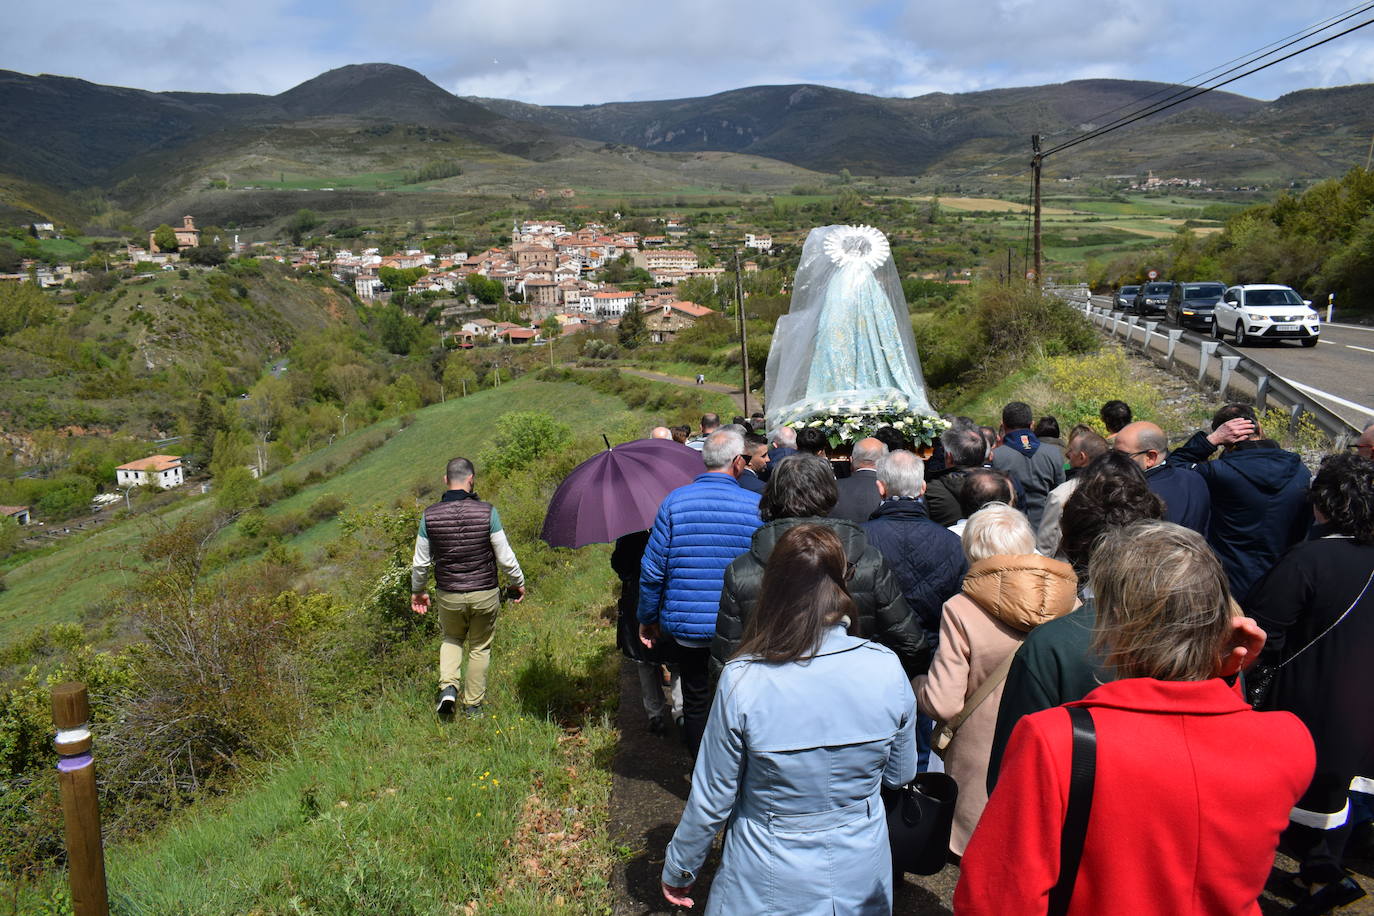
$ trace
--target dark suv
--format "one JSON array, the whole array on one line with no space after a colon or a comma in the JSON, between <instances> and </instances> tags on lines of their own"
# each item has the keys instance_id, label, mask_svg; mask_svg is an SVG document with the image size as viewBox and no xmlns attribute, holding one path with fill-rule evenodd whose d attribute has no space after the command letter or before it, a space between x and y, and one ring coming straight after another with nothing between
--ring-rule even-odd
<instances>
[{"instance_id":1,"label":"dark suv","mask_svg":"<svg viewBox=\"0 0 1374 916\"><path fill-rule=\"evenodd\" d=\"M1210 331L1213 322L1215 306L1227 289L1221 282L1173 282L1165 309L1165 321L1181 328L1190 326Z\"/></svg>"},{"instance_id":2,"label":"dark suv","mask_svg":"<svg viewBox=\"0 0 1374 916\"><path fill-rule=\"evenodd\" d=\"M1167 281L1152 281L1143 285L1137 293L1134 300L1132 311L1139 315L1148 315L1155 312L1163 313L1173 284Z\"/></svg>"}]
</instances>

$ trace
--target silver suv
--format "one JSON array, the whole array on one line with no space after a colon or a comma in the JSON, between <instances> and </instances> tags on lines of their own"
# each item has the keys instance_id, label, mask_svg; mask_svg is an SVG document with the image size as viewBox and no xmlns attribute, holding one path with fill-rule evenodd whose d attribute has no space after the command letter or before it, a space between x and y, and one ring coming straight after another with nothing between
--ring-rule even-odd
<instances>
[{"instance_id":1,"label":"silver suv","mask_svg":"<svg viewBox=\"0 0 1374 916\"><path fill-rule=\"evenodd\" d=\"M1215 307L1212 331L1214 338L1221 340L1228 333L1234 335L1237 347L1261 340L1297 339L1305 347L1314 347L1319 342L1320 320L1318 313L1289 286L1265 284L1230 286Z\"/></svg>"}]
</instances>

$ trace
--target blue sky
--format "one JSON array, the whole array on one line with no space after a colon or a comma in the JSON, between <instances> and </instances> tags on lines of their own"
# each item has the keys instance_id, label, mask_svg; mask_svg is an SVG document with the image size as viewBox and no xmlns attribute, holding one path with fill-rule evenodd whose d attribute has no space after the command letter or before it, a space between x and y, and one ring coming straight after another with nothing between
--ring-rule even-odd
<instances>
[{"instance_id":1,"label":"blue sky","mask_svg":"<svg viewBox=\"0 0 1374 916\"><path fill-rule=\"evenodd\" d=\"M452 92L560 104L689 97L758 84L811 82L888 96L976 90L1102 77L1181 81L1348 9L1347 4L1284 0L925 0L921 2L836 2L832 0L697 0L675 3L544 0L337 0L331 3L252 0L207 4L191 0L69 0L64 4L11 3L0 29L0 67L28 73L50 73L145 89L277 93L338 65L382 61L412 67ZM1268 99L1296 89L1374 81L1373 26L1227 87L1245 95Z\"/></svg>"}]
</instances>

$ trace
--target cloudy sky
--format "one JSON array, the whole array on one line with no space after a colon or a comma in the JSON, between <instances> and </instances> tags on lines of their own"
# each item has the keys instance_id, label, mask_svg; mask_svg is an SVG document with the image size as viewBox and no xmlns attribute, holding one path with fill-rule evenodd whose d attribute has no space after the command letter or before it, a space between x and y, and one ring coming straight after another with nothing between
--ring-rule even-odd
<instances>
[{"instance_id":1,"label":"cloudy sky","mask_svg":"<svg viewBox=\"0 0 1374 916\"><path fill-rule=\"evenodd\" d=\"M191 0L72 0L59 4L9 3L0 32L0 67L28 73L50 73L145 89L277 93L338 65L380 61L414 67L451 92L559 104L690 97L751 85L810 82L893 97L1039 84L1091 77L1183 81L1349 10L1346 0L915 0L704 0L659 4L605 0L333 0L245 0L212 4ZM1295 89L1374 81L1374 31L1372 26L1227 87L1266 100ZM1336 28L1346 28L1374 16L1367 12Z\"/></svg>"}]
</instances>

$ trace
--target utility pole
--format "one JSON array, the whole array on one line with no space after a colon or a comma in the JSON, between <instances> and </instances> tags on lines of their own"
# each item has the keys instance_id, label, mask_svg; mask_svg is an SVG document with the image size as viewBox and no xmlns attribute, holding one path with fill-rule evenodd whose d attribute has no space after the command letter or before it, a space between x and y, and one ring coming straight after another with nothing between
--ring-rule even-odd
<instances>
[{"instance_id":1,"label":"utility pole","mask_svg":"<svg viewBox=\"0 0 1374 916\"><path fill-rule=\"evenodd\" d=\"M1041 137L1038 133L1031 137L1033 152L1032 166L1033 174L1033 215L1034 281L1038 287L1042 282L1042 249L1041 226L1041 178L1042 168Z\"/></svg>"},{"instance_id":2,"label":"utility pole","mask_svg":"<svg viewBox=\"0 0 1374 916\"><path fill-rule=\"evenodd\" d=\"M743 403L745 416L749 416L749 379L744 302L742 286L742 273L740 249L736 246L734 255L736 298L740 337Z\"/></svg>"}]
</instances>

